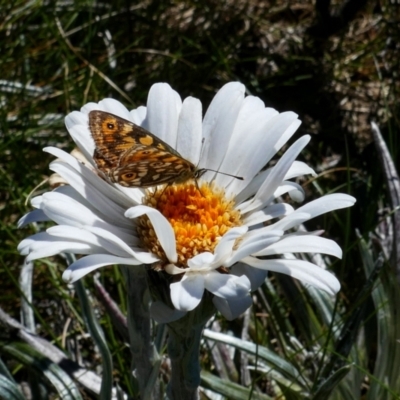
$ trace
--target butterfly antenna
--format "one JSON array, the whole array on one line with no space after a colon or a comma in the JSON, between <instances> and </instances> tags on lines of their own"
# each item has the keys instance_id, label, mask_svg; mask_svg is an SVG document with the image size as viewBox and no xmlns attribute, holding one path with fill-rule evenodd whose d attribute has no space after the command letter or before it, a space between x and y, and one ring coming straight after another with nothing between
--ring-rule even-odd
<instances>
[{"instance_id":1,"label":"butterfly antenna","mask_svg":"<svg viewBox=\"0 0 400 400\"><path fill-rule=\"evenodd\" d=\"M230 176L240 180L244 180L244 178L231 174L218 171L211 169L206 168L202 169L205 171L209 171L214 172L228 176ZM205 139L203 136L202 140L200 158L199 156L199 161L198 163L196 169L198 166L198 164L199 164L203 154L204 149L204 145ZM197 186L197 182L196 180L196 184Z\"/></svg>"},{"instance_id":2,"label":"butterfly antenna","mask_svg":"<svg viewBox=\"0 0 400 400\"><path fill-rule=\"evenodd\" d=\"M244 178L242 177L227 173L226 173L219 171L206 168L205 170L215 172L219 174L224 174L222 175L230 176L237 179L242 180L244 180Z\"/></svg>"}]
</instances>

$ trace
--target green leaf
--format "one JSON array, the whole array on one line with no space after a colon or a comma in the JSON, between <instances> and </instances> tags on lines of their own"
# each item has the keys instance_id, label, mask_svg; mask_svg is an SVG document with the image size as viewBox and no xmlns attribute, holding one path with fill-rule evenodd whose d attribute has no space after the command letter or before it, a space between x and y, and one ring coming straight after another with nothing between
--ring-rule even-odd
<instances>
[{"instance_id":1,"label":"green leaf","mask_svg":"<svg viewBox=\"0 0 400 400\"><path fill-rule=\"evenodd\" d=\"M258 346L252 343L225 334L219 333L206 329L203 334L205 338L231 345L236 348L247 352L265 361L270 366L275 369L287 378L301 386L303 388L307 388L308 383L298 370L291 364L274 353L270 350L262 346Z\"/></svg>"},{"instance_id":2,"label":"green leaf","mask_svg":"<svg viewBox=\"0 0 400 400\"><path fill-rule=\"evenodd\" d=\"M273 400L273 398L267 395L258 393L253 391L238 384L229 381L223 380L212 374L207 372L201 372L201 386L204 388L209 389L222 395L226 397L231 400L246 400L250 398L253 400Z\"/></svg>"},{"instance_id":3,"label":"green leaf","mask_svg":"<svg viewBox=\"0 0 400 400\"><path fill-rule=\"evenodd\" d=\"M0 375L0 399L3 400L25 400L24 396L23 396L19 390L18 386L15 382L11 381L2 375Z\"/></svg>"},{"instance_id":4,"label":"green leaf","mask_svg":"<svg viewBox=\"0 0 400 400\"><path fill-rule=\"evenodd\" d=\"M103 369L100 396L100 400L107 400L111 398L113 386L113 373L112 359L103 331L94 314L92 306L88 297L82 280L78 280L74 285L80 301L85 322L93 340L98 347L102 357L102 365Z\"/></svg>"},{"instance_id":5,"label":"green leaf","mask_svg":"<svg viewBox=\"0 0 400 400\"><path fill-rule=\"evenodd\" d=\"M398 343L398 339L400 335L400 316L398 311L400 308L400 294L398 285L390 264L386 264L380 279L374 288L371 294L375 309L378 340L378 345L377 352L373 374L370 378L371 382L367 398L371 400L378 399L382 400L396 398L400 392L400 376L398 371L400 370L400 347ZM362 256L364 269L366 274L372 274L373 258L364 240L360 240L360 252Z\"/></svg>"},{"instance_id":6,"label":"green leaf","mask_svg":"<svg viewBox=\"0 0 400 400\"><path fill-rule=\"evenodd\" d=\"M314 394L313 400L324 400L329 398L335 388L349 372L351 368L351 365L347 365L337 370L322 383Z\"/></svg>"},{"instance_id":7,"label":"green leaf","mask_svg":"<svg viewBox=\"0 0 400 400\"><path fill-rule=\"evenodd\" d=\"M0 352L7 354L18 360L18 361L34 371L38 375L43 377L57 392L61 400L83 400L75 383L67 373L59 366L25 343L15 342L0 342Z\"/></svg>"}]
</instances>

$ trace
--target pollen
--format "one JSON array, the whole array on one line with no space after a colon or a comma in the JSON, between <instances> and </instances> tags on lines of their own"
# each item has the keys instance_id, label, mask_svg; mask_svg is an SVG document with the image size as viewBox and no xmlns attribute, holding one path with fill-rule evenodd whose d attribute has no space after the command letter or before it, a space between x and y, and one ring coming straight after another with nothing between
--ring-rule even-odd
<instances>
[{"instance_id":1,"label":"pollen","mask_svg":"<svg viewBox=\"0 0 400 400\"><path fill-rule=\"evenodd\" d=\"M168 219L174 231L178 256L178 267L185 268L189 259L200 253L207 252L213 252L221 237L231 228L242 225L240 212L234 209L234 199L227 199L223 190L219 189L214 185L203 183L199 189L192 183L182 183L184 184L171 185L153 192L149 192L144 196L143 204L157 209ZM165 255L152 226L146 215L139 218L137 230L143 247L155 254L162 260L158 267L162 269L162 265L167 263Z\"/></svg>"}]
</instances>

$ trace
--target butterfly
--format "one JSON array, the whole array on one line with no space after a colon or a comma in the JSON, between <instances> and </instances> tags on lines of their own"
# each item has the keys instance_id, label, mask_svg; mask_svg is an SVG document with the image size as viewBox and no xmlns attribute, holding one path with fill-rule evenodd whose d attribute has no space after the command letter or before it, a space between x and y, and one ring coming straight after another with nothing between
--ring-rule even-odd
<instances>
[{"instance_id":1,"label":"butterfly","mask_svg":"<svg viewBox=\"0 0 400 400\"><path fill-rule=\"evenodd\" d=\"M162 184L183 183L191 179L195 180L197 187L197 180L209 169L199 168L184 158L174 149L166 143L145 129L129 121L110 113L98 110L89 111L89 128L95 144L95 149L93 157L98 169L104 174L107 179L124 187L150 187ZM235 178L242 179L240 176Z\"/></svg>"}]
</instances>

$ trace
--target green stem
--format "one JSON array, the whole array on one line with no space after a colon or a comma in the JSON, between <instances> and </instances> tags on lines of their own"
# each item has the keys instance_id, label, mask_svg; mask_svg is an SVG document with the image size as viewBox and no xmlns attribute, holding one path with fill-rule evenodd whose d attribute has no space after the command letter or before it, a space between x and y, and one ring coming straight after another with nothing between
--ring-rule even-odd
<instances>
[{"instance_id":1,"label":"green stem","mask_svg":"<svg viewBox=\"0 0 400 400\"><path fill-rule=\"evenodd\" d=\"M147 280L147 273L144 266L123 266L123 270L126 281L128 312L127 319L132 359L132 368L133 376L137 379L134 383L140 394L141 400L149 400L159 398L159 387L156 383L160 364L160 360L156 349L152 340L149 305L150 305L150 295Z\"/></svg>"},{"instance_id":2,"label":"green stem","mask_svg":"<svg viewBox=\"0 0 400 400\"><path fill-rule=\"evenodd\" d=\"M199 361L200 347L200 342L203 330L206 323L215 312L210 296L205 295L198 307L179 320L168 324L169 331L168 348L168 353L171 360L172 371L167 393L170 400L199 400L198 388L200 384L200 365Z\"/></svg>"}]
</instances>

